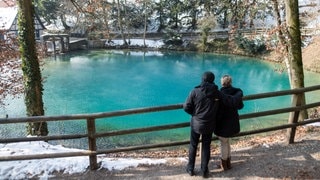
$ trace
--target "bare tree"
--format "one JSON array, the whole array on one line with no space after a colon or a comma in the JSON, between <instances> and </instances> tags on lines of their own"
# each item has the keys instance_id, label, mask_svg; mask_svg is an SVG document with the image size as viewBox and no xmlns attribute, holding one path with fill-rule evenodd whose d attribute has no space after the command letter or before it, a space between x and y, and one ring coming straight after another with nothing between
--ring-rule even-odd
<instances>
[{"instance_id":1,"label":"bare tree","mask_svg":"<svg viewBox=\"0 0 320 180\"><path fill-rule=\"evenodd\" d=\"M4 106L5 105L5 101L9 95L13 96L14 97L17 95L21 94L23 90L21 70L21 62L19 59L18 45L18 41L16 37L8 34L3 31L4 32L0 32L4 36L6 36L6 39L0 39L0 106Z\"/></svg>"},{"instance_id":2,"label":"bare tree","mask_svg":"<svg viewBox=\"0 0 320 180\"><path fill-rule=\"evenodd\" d=\"M20 54L19 54L17 37L10 33L5 30L1 30L0 33L0 47L0 106L4 106L6 102L4 102L9 95L13 96L21 94L23 88L22 83L21 66L20 68L21 61L19 61ZM11 0L2 1L6 6L11 7L15 5L15 1Z\"/></svg>"},{"instance_id":3,"label":"bare tree","mask_svg":"<svg viewBox=\"0 0 320 180\"><path fill-rule=\"evenodd\" d=\"M288 68L288 72L290 79L290 84L292 89L304 87L304 75L302 59L301 44L301 35L300 28L299 13L298 0L285 0L286 10L286 18L288 37L288 52L287 65L291 68ZM307 114L305 110L300 112L295 112L291 113L289 119L289 123L294 123L298 121L298 114L301 120L307 118ZM293 95L292 101L293 105L298 106L305 104L305 94L304 93L298 94ZM294 140L294 136L296 128L288 129L288 137L287 142L292 144Z\"/></svg>"},{"instance_id":4,"label":"bare tree","mask_svg":"<svg viewBox=\"0 0 320 180\"><path fill-rule=\"evenodd\" d=\"M272 0L274 9L275 16L277 21L277 26L276 30L278 39L279 39L279 43L277 46L277 51L283 55L289 77L291 89L299 88L304 87L304 77L302 57L301 46L301 38L299 12L298 1L285 1L285 16L286 14L285 23L281 21L280 11L279 7L281 6L279 0ZM294 99L299 98L298 106L305 104L305 95L303 94L297 95L299 96L294 95ZM309 117L306 110L299 112L299 120L303 120Z\"/></svg>"},{"instance_id":5,"label":"bare tree","mask_svg":"<svg viewBox=\"0 0 320 180\"><path fill-rule=\"evenodd\" d=\"M121 34L123 41L123 43L126 47L128 44L126 40L126 37L124 32L123 21L123 16L121 12L122 12L121 9L120 4L120 0L117 0L117 9L118 23Z\"/></svg>"}]
</instances>

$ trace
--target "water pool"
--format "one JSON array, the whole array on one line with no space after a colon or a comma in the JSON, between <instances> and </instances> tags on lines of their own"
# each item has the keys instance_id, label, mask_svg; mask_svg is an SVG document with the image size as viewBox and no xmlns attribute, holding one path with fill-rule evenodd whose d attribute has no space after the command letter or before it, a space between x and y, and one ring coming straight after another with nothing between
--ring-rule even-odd
<instances>
[{"instance_id":1,"label":"water pool","mask_svg":"<svg viewBox=\"0 0 320 180\"><path fill-rule=\"evenodd\" d=\"M216 84L220 86L220 77L225 74L230 74L233 78L233 85L242 89L246 95L290 89L287 73L280 73L275 70L278 65L269 62L259 61L253 58L205 53L181 52L153 52L101 50L86 51L48 58L43 69L43 74L45 78L43 95L46 115L57 115L90 113L111 111L145 107L166 105L183 103L190 90L200 82L201 74L208 69L216 74ZM97 121L98 131L124 129L183 122L188 122L191 118L181 110L144 114L122 117L111 118ZM105 144L109 146L120 146L126 143L128 138L137 143L148 143L152 141L169 141L181 139L188 139L189 128L152 133L148 135L143 134L137 137L126 136L124 140L110 138ZM245 102L245 107L239 113L256 112L290 105L290 97L284 97ZM80 121L71 123L49 123L49 134L73 133L86 131L85 123ZM241 122L242 130L267 126L271 124L278 124L286 121L287 114L280 116L248 120ZM14 100L9 106L2 110L1 114L7 114L11 117L18 117L25 116L25 111L22 99ZM306 86L320 84L320 79L318 74L307 72L305 74ZM9 130L1 130L1 134L10 135ZM314 95L308 96L307 100L312 101Z\"/></svg>"}]
</instances>

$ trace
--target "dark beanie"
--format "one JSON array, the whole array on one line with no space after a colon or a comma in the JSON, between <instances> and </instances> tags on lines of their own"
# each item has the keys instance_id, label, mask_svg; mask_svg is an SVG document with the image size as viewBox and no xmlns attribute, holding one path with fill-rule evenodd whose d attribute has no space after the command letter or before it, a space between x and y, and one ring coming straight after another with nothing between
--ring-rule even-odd
<instances>
[{"instance_id":1,"label":"dark beanie","mask_svg":"<svg viewBox=\"0 0 320 180\"><path fill-rule=\"evenodd\" d=\"M204 72L202 76L202 82L206 82L213 83L215 78L215 76L212 72L208 71L206 72Z\"/></svg>"}]
</instances>

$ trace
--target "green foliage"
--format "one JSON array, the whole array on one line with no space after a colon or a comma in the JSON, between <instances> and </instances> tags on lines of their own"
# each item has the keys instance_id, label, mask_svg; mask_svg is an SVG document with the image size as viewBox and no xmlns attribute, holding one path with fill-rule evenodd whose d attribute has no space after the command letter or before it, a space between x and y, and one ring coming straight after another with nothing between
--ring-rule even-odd
<instances>
[{"instance_id":1,"label":"green foliage","mask_svg":"<svg viewBox=\"0 0 320 180\"><path fill-rule=\"evenodd\" d=\"M181 46L183 43L181 34L180 34L176 31L168 28L164 34L165 34L164 38L164 42L166 45L170 45Z\"/></svg>"},{"instance_id":2,"label":"green foliage","mask_svg":"<svg viewBox=\"0 0 320 180\"><path fill-rule=\"evenodd\" d=\"M145 16L143 14L149 9L144 9L140 6L134 5L130 6L127 6L126 9L126 16L130 18L131 19L127 22L129 30L130 29L143 29L144 25L144 20ZM150 13L151 12L148 12L149 14L146 15L150 16Z\"/></svg>"},{"instance_id":3,"label":"green foliage","mask_svg":"<svg viewBox=\"0 0 320 180\"><path fill-rule=\"evenodd\" d=\"M203 17L198 23L198 28L200 29L201 33L201 44L199 45L199 49L203 51L208 51L209 47L208 46L208 39L210 31L214 29L216 27L217 23L214 15L210 15L210 16Z\"/></svg>"},{"instance_id":4,"label":"green foliage","mask_svg":"<svg viewBox=\"0 0 320 180\"><path fill-rule=\"evenodd\" d=\"M208 42L207 46L209 50L210 49L212 51L226 51L228 49L229 45L228 43L229 43L228 39L215 39L215 40Z\"/></svg>"},{"instance_id":5,"label":"green foliage","mask_svg":"<svg viewBox=\"0 0 320 180\"><path fill-rule=\"evenodd\" d=\"M261 54L265 52L266 50L266 46L265 42L263 38L259 38L251 39L245 37L240 34L239 34L235 37L235 41L237 45L237 46L244 50L246 52L252 54Z\"/></svg>"},{"instance_id":6,"label":"green foliage","mask_svg":"<svg viewBox=\"0 0 320 180\"><path fill-rule=\"evenodd\" d=\"M180 0L165 0L166 4L164 5L166 5L164 10L167 12L167 22L168 22L167 26L173 29L179 29L181 26L181 20L180 15L181 15L184 8L184 2Z\"/></svg>"},{"instance_id":7,"label":"green foliage","mask_svg":"<svg viewBox=\"0 0 320 180\"><path fill-rule=\"evenodd\" d=\"M105 38L103 33L101 32L95 31L97 32L89 32L88 35L88 40L100 40Z\"/></svg>"},{"instance_id":8,"label":"green foliage","mask_svg":"<svg viewBox=\"0 0 320 180\"><path fill-rule=\"evenodd\" d=\"M197 46L197 50L204 52L216 52L220 51L224 52L228 50L229 46L229 44L227 43L229 43L228 39L214 39L210 41L208 41L205 45L202 43L198 43Z\"/></svg>"},{"instance_id":9,"label":"green foliage","mask_svg":"<svg viewBox=\"0 0 320 180\"><path fill-rule=\"evenodd\" d=\"M36 13L40 16L44 18L45 21L49 23L53 23L52 21L56 20L58 16L59 7L60 3L59 0L34 0L34 4Z\"/></svg>"}]
</instances>

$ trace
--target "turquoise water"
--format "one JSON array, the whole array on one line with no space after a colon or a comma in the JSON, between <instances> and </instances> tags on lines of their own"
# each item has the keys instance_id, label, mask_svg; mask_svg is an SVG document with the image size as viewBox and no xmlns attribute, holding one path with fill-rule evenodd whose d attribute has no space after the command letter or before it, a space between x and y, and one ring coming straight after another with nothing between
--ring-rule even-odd
<instances>
[{"instance_id":1,"label":"turquoise water","mask_svg":"<svg viewBox=\"0 0 320 180\"><path fill-rule=\"evenodd\" d=\"M133 52L106 50L98 51L87 51L49 58L43 68L44 84L44 99L46 115L57 115L90 113L111 111L145 107L167 105L183 103L189 92L193 87L199 84L201 75L205 71L210 70L216 74L216 84L220 86L220 77L225 74L230 74L233 78L233 85L242 89L246 95L290 89L287 73L280 73L275 70L278 65L245 57L186 52ZM97 120L97 130L100 131L132 128L183 122L188 122L190 117L180 109L174 111L153 113ZM265 100L245 101L245 108L241 110L240 114L267 110L290 105L290 97L273 98ZM140 143L165 140L188 139L189 128L152 133L148 137L144 134L138 137ZM50 134L85 132L85 123L84 122L49 123ZM280 116L247 120L241 124L242 130L266 126L285 122L287 115ZM0 114L7 114L11 117L24 116L23 100L15 100ZM314 73L306 72L306 86L320 84L319 75ZM126 144L119 139L109 138L106 143L119 145ZM307 97L310 102L316 94ZM125 139L138 138L125 135ZM66 127L71 123L72 128Z\"/></svg>"}]
</instances>

